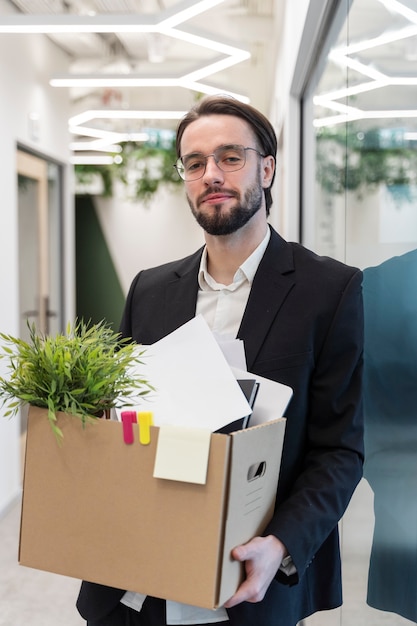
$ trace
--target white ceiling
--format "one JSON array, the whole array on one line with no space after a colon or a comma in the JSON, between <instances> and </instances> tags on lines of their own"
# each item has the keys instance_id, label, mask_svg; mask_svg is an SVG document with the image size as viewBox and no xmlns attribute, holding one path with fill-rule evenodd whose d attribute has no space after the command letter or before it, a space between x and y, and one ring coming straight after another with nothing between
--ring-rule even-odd
<instances>
[{"instance_id":1,"label":"white ceiling","mask_svg":"<svg viewBox=\"0 0 417 626\"><path fill-rule=\"evenodd\" d=\"M69 55L68 75L49 79L85 78L89 85L56 88L68 89L72 105L72 116L95 111L83 120L76 118L77 126L73 138L75 142L95 140L94 134L111 131L130 136L147 128L174 129L178 119L194 102L200 92L229 92L248 100L268 115L274 81L276 53L280 39L285 0L147 0L0 0L0 28L9 21L24 29L30 24L60 26L60 31L72 24L79 28L94 23L94 32L48 32L48 36ZM417 119L417 0L353 0L349 15L329 53L325 69L316 90L315 117L318 126L342 123L350 119L384 119L386 124L396 124L396 117L406 117L414 127ZM98 78L112 79L109 86L90 84ZM119 81L134 78L139 86L121 86ZM185 19L183 12L191 8L197 9L194 16ZM162 112L175 111L170 118L164 120ZM150 85L155 79L162 80L163 86ZM230 65L220 69L218 63ZM81 146L85 155L87 143Z\"/></svg>"},{"instance_id":2,"label":"white ceiling","mask_svg":"<svg viewBox=\"0 0 417 626\"><path fill-rule=\"evenodd\" d=\"M206 9L203 0L3 0L0 7L2 21L10 20L52 25L55 21L64 25L75 21L110 23L110 32L72 32L48 33L49 37L69 54L70 64L68 75L54 78L85 77L114 78L112 86L96 86L56 87L69 89L74 116L89 110L157 111L162 110L186 111L194 102L199 92L230 92L248 100L255 106L268 113L274 76L275 55L282 22L283 2L279 0L218 0L217 6ZM149 120L139 121L113 119L111 122L95 117L82 125L99 129L103 128L119 132L137 132L149 125ZM118 79L128 77L143 80L164 79L165 86L145 86L123 87L118 84ZM180 12L193 6L201 9L197 15L181 22ZM152 126L175 128L177 120L152 120ZM145 26L149 32L122 32L133 24ZM218 70L211 65L218 62L229 63L230 67ZM162 19L169 19L167 27L159 28Z\"/></svg>"}]
</instances>

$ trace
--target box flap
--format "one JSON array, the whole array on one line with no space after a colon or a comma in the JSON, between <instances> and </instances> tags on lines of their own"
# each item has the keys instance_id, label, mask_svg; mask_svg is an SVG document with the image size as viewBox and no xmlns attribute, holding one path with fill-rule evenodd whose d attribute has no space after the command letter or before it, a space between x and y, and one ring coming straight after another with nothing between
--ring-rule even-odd
<instances>
[{"instance_id":1,"label":"box flap","mask_svg":"<svg viewBox=\"0 0 417 626\"><path fill-rule=\"evenodd\" d=\"M232 441L230 474L229 481L229 494L226 519L221 582L219 592L218 605L220 606L234 594L244 576L243 564L235 561L231 558L231 550L236 546L246 542L252 538L261 534L272 516L275 503L286 421L284 417L270 422L244 430L237 431L230 436Z\"/></svg>"}]
</instances>

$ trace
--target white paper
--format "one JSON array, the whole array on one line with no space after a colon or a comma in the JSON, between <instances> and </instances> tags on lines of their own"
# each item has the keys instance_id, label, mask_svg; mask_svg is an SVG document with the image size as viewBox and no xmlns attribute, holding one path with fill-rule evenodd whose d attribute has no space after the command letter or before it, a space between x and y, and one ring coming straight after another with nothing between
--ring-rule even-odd
<instances>
[{"instance_id":1,"label":"white paper","mask_svg":"<svg viewBox=\"0 0 417 626\"><path fill-rule=\"evenodd\" d=\"M285 416L285 410L293 394L292 388L281 383L270 380L243 370L232 368L233 373L237 379L256 379L259 383L259 387L254 407L250 419L249 426L253 426L273 420Z\"/></svg>"},{"instance_id":2,"label":"white paper","mask_svg":"<svg viewBox=\"0 0 417 626\"><path fill-rule=\"evenodd\" d=\"M156 343L145 347L144 364L138 368L139 375L146 378L155 388L156 392L147 396L145 401L133 409L153 411L155 425L169 424L181 426L203 428L214 431L231 422L250 414L251 410L222 351L203 317L199 315L188 322Z\"/></svg>"},{"instance_id":3,"label":"white paper","mask_svg":"<svg viewBox=\"0 0 417 626\"><path fill-rule=\"evenodd\" d=\"M243 340L213 333L213 334L223 353L229 365L230 366L245 370L247 369L246 364L246 358Z\"/></svg>"}]
</instances>

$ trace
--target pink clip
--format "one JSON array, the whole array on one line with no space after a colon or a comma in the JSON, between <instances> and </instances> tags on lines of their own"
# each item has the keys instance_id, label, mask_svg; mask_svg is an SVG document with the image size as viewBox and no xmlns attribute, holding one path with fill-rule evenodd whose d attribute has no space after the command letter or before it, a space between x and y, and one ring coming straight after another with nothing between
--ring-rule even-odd
<instances>
[{"instance_id":1,"label":"pink clip","mask_svg":"<svg viewBox=\"0 0 417 626\"><path fill-rule=\"evenodd\" d=\"M121 411L121 417L123 428L123 438L125 444L132 444L134 440L133 423L137 423L136 412L132 411Z\"/></svg>"}]
</instances>

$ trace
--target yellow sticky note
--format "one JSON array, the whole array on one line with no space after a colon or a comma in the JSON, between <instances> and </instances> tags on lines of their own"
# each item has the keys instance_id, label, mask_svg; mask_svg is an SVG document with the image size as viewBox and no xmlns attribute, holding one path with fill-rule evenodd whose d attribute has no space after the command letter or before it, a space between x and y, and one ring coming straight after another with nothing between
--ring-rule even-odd
<instances>
[{"instance_id":1,"label":"yellow sticky note","mask_svg":"<svg viewBox=\"0 0 417 626\"><path fill-rule=\"evenodd\" d=\"M183 427L168 425L164 425L159 428L158 442L154 468L154 477L199 484L205 484L206 480L211 437L211 431L206 429Z\"/></svg>"}]
</instances>

